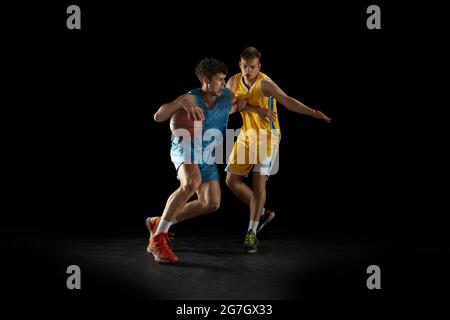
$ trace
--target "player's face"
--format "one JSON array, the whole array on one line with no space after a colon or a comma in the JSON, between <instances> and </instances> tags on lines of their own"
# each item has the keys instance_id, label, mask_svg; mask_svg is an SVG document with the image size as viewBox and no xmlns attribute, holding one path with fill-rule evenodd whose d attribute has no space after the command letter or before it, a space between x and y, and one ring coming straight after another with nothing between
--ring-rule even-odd
<instances>
[{"instance_id":1,"label":"player's face","mask_svg":"<svg viewBox=\"0 0 450 320\"><path fill-rule=\"evenodd\" d=\"M220 73L215 75L214 75L210 81L209 82L209 87L208 85L209 91L209 93L215 96L219 96L222 94L224 87L225 89L226 83L225 79L226 75L221 73Z\"/></svg>"},{"instance_id":2,"label":"player's face","mask_svg":"<svg viewBox=\"0 0 450 320\"><path fill-rule=\"evenodd\" d=\"M260 62L258 58L256 58L245 60L242 57L239 64L241 71L242 74L246 80L250 81L254 80L257 76L260 70L261 66Z\"/></svg>"}]
</instances>

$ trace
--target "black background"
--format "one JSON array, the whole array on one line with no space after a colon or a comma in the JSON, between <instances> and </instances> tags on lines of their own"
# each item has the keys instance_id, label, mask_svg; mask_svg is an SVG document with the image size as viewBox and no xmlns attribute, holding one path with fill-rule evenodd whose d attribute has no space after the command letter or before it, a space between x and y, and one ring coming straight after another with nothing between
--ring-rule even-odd
<instances>
[{"instance_id":1,"label":"black background","mask_svg":"<svg viewBox=\"0 0 450 320\"><path fill-rule=\"evenodd\" d=\"M382 30L367 30L366 25L368 3L283 2L267 3L226 3L196 2L145 4L76 1L81 8L82 30L67 30L66 25L68 2L49 4L23 4L5 11L5 73L3 113L5 176L3 230L19 234L25 230L42 232L141 233L145 216L161 214L167 197L177 186L175 171L169 157L170 135L168 123L155 123L152 116L159 106L198 86L193 69L202 57L212 56L224 61L232 74L237 73L239 52L246 46L256 46L262 53L262 69L288 94L333 118L331 125L278 108L282 135L279 173L269 180L267 205L278 212L278 227L291 233L314 232L364 233L368 231L418 234L445 234L447 205L444 201L448 172L445 151L445 101L439 98L447 81L437 81L446 68L443 30L438 8L378 3L382 11ZM247 208L234 197L222 182L222 204L218 212L185 224L190 228L244 230L248 222ZM240 115L231 115L229 128L241 127Z\"/></svg>"},{"instance_id":2,"label":"black background","mask_svg":"<svg viewBox=\"0 0 450 320\"><path fill-rule=\"evenodd\" d=\"M167 197L178 185L169 156L170 131L167 123L158 124L151 118L160 105L199 85L193 70L203 56L214 56L228 64L231 74L238 72L238 55L245 46L254 45L263 53L263 69L286 93L334 118L331 125L279 108L282 137L280 171L268 184L268 206L283 212L280 220L288 224L298 220L300 228L392 229L433 228L441 226L442 212L437 205L443 191L433 180L442 176L444 127L438 124L444 119L442 105L433 101L443 84L437 84L443 45L435 24L439 19L420 20L408 6L384 7L381 30L367 30L365 4L316 4L238 5L195 3L147 5L116 3L80 3L82 7L82 30L66 29L66 3L26 6L14 9L15 17L8 25L6 66L9 80L6 85L5 132L6 158L10 166L6 171L11 177L7 196L14 204L6 219L16 225L32 220L32 225L50 229L64 227L78 229L119 227L135 228L147 216L161 213ZM221 223L227 223L230 212L247 211L224 187L222 207L216 215ZM231 115L229 128L239 128L241 123L240 115ZM246 212L237 217L246 224ZM422 7L424 18L433 17Z\"/></svg>"}]
</instances>

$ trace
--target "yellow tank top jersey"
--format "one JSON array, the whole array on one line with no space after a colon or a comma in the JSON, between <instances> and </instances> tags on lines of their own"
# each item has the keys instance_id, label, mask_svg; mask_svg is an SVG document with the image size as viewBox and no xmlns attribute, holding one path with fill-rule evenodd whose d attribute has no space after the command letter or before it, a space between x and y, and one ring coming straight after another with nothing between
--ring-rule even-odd
<instances>
[{"instance_id":1,"label":"yellow tank top jersey","mask_svg":"<svg viewBox=\"0 0 450 320\"><path fill-rule=\"evenodd\" d=\"M277 115L275 121L271 122L262 120L257 113L251 112L241 112L243 123L241 131L230 155L227 170L240 175L248 175L255 165L266 165L270 167L273 161L280 139L280 129ZM246 87L241 74L237 74L234 79L233 90L235 97L240 100L246 100L251 105L269 109L277 113L276 100L272 97L266 97L262 95L260 85L262 80L269 77L260 71L256 80L251 88Z\"/></svg>"},{"instance_id":2,"label":"yellow tank top jersey","mask_svg":"<svg viewBox=\"0 0 450 320\"><path fill-rule=\"evenodd\" d=\"M265 74L259 71L258 77L250 89L244 84L244 80L241 73L240 73L235 76L233 92L238 100L245 99L249 104L269 109L276 113L276 118L274 122L264 121L257 113L251 112L241 112L243 123L242 130L257 129L268 129L268 133L274 129L280 138L280 129L278 119L276 100L272 97L266 97L261 94L261 80L269 77Z\"/></svg>"}]
</instances>

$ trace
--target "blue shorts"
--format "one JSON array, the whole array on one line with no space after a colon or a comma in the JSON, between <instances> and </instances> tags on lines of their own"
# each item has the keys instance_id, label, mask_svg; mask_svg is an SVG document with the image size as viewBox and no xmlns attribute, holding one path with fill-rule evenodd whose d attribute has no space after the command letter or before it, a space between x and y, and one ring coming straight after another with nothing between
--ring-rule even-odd
<instances>
[{"instance_id":1,"label":"blue shorts","mask_svg":"<svg viewBox=\"0 0 450 320\"><path fill-rule=\"evenodd\" d=\"M203 149L197 149L192 146L191 149L191 156L188 163L197 164L200 170L202 181L203 182L215 180L220 180L220 179L216 162L210 163L211 162L205 163L195 161L195 159L202 159L202 155ZM187 163L186 158L184 153L184 149L181 142L177 137L172 142L171 150L170 154L171 156L171 160L175 167L177 172L182 164Z\"/></svg>"}]
</instances>

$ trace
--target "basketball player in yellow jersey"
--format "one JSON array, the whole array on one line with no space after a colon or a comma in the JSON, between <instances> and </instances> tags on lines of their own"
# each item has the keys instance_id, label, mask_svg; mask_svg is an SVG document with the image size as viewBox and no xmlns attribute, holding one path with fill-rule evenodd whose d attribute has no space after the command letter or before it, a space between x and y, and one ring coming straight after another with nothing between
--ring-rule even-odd
<instances>
[{"instance_id":1,"label":"basketball player in yellow jersey","mask_svg":"<svg viewBox=\"0 0 450 320\"><path fill-rule=\"evenodd\" d=\"M259 244L256 235L274 216L274 212L265 209L266 191L266 183L269 176L275 174L278 168L278 145L281 137L277 111L277 102L285 106L288 110L326 121L331 123L331 119L318 110L311 109L299 101L285 94L274 81L260 71L261 67L261 54L255 47L248 47L241 52L239 65L242 72L231 77L227 83L227 87L232 90L236 98L247 102L246 109L253 112L241 112L243 120L243 126L232 151L226 169L227 173L226 184L239 199L250 206L250 221L244 244L244 250L249 253L258 252ZM251 189L244 181L244 177L248 175L253 172Z\"/></svg>"}]
</instances>

